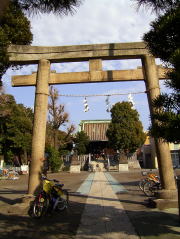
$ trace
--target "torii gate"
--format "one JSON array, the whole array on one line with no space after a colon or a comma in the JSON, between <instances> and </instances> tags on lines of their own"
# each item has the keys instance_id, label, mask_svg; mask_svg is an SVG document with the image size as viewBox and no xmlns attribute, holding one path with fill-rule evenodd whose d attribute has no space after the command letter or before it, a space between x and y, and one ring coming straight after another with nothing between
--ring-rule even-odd
<instances>
[{"instance_id":1,"label":"torii gate","mask_svg":"<svg viewBox=\"0 0 180 239\"><path fill-rule=\"evenodd\" d=\"M38 72L27 76L14 76L12 82L12 86L36 86L34 113L34 121L32 143L32 160L30 170L28 189L28 194L33 194L40 182L39 176L41 171L41 166L42 162L39 160L44 156L45 142L46 122L48 103L49 84L56 84L82 83L99 82L126 81L133 81L144 80L145 82L151 116L153 112L152 100L160 94L159 79L164 79L167 71L167 69L163 69L156 66L155 59L148 51L144 42L135 42L133 43L122 43L100 44L85 45L63 46L50 47L32 46L23 46L13 45L8 48L9 58L10 62L23 65L38 64ZM159 170L161 180L163 189L158 197L162 198L174 198L176 195L176 189L171 157L168 144L159 139L155 139L155 143ZM141 59L142 63L142 69L130 70L118 70L102 71L102 60L118 60L120 59ZM83 61L89 61L89 72L53 73L50 69L50 63L75 62L81 62Z\"/></svg>"}]
</instances>

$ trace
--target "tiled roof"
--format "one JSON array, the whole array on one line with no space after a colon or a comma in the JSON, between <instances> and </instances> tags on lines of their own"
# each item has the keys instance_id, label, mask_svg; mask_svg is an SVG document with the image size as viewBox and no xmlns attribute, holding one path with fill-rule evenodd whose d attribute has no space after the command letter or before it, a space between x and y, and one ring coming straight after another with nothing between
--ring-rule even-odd
<instances>
[{"instance_id":1,"label":"tiled roof","mask_svg":"<svg viewBox=\"0 0 180 239\"><path fill-rule=\"evenodd\" d=\"M106 132L108 128L110 121L111 120L82 120L80 124L81 130L83 130L89 137L91 141L108 141L107 137L106 136Z\"/></svg>"}]
</instances>

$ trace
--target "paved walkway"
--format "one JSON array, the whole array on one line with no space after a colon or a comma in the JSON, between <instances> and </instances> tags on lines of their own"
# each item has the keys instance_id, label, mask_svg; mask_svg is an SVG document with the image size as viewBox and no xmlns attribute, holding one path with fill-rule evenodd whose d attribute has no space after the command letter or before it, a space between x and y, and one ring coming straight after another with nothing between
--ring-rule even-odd
<instances>
[{"instance_id":1,"label":"paved walkway","mask_svg":"<svg viewBox=\"0 0 180 239\"><path fill-rule=\"evenodd\" d=\"M103 172L96 172L93 179L92 184L81 220L79 227L77 232L76 239L132 239L139 239L139 237L136 233L134 228L129 219L121 203L118 199L107 178ZM86 185L89 185L88 181Z\"/></svg>"},{"instance_id":2,"label":"paved walkway","mask_svg":"<svg viewBox=\"0 0 180 239\"><path fill-rule=\"evenodd\" d=\"M147 197L138 189L138 183L141 176L140 171L128 171L130 172L103 173L99 172L95 173L82 172L79 174L71 174L67 172L62 172L57 174L47 175L51 178L55 178L63 182L70 193L70 202L69 211L62 213L54 213L42 218L39 220L32 219L27 213L29 207L23 208L17 203L27 190L27 186L28 176L22 175L18 181L12 181L6 180L0 181L0 239L7 239L11 238L18 239L25 239L29 238L38 239L102 239L140 239L180 239L180 228L178 212L178 208L171 208L167 210L160 210L156 208L149 208L147 204Z\"/></svg>"}]
</instances>

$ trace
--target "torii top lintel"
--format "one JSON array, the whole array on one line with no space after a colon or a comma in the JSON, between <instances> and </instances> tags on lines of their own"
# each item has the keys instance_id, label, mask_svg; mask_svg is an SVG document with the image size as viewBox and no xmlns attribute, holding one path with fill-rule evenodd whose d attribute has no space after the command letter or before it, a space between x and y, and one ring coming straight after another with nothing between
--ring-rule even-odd
<instances>
[{"instance_id":1,"label":"torii top lintel","mask_svg":"<svg viewBox=\"0 0 180 239\"><path fill-rule=\"evenodd\" d=\"M145 55L149 55L150 54L146 48L146 44L143 42L133 42L131 43L118 43L100 44L82 45L60 46L37 46L17 45L13 45L9 46L8 50L9 58L10 62L13 62L24 65L29 64L36 64L39 60L44 59L48 59L51 63L66 62L76 62L87 61L91 59L113 60L120 59L138 59Z\"/></svg>"}]
</instances>

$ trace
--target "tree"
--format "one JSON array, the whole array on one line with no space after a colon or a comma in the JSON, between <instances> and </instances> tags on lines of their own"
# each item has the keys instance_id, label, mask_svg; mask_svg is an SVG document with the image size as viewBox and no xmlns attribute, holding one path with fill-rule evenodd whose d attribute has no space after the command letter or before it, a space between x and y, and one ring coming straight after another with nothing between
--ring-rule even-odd
<instances>
[{"instance_id":1,"label":"tree","mask_svg":"<svg viewBox=\"0 0 180 239\"><path fill-rule=\"evenodd\" d=\"M2 85L2 79L1 79L6 70L13 65L9 63L7 52L7 48L10 44L25 45L29 45L32 41L32 34L30 28L30 23L24 13L32 14L31 13L35 14L42 13L50 13L50 12L62 15L66 15L69 13L73 13L76 7L78 7L82 1L80 0L21 0L2 0L2 4L0 6L0 24L1 28L0 29L0 88Z\"/></svg>"},{"instance_id":2,"label":"tree","mask_svg":"<svg viewBox=\"0 0 180 239\"><path fill-rule=\"evenodd\" d=\"M24 158L24 163L27 163L27 154L30 154L31 148L32 130L33 118L33 114L32 109L24 107L22 104L16 104L14 97L11 95L0 95L0 143L1 153L4 155L5 161L9 161L9 155L17 155Z\"/></svg>"},{"instance_id":3,"label":"tree","mask_svg":"<svg viewBox=\"0 0 180 239\"><path fill-rule=\"evenodd\" d=\"M112 107L111 112L111 123L110 123L107 131L106 134L109 140L109 142L113 149L118 150L122 153L126 154L127 155L130 153L134 153L138 148L142 146L145 140L146 136L144 132L143 131L142 123L140 122L138 113L136 110L132 109L132 104L129 102L118 102Z\"/></svg>"},{"instance_id":4,"label":"tree","mask_svg":"<svg viewBox=\"0 0 180 239\"><path fill-rule=\"evenodd\" d=\"M153 116L154 124L150 128L151 135L156 137L161 138L169 142L180 143L180 43L179 25L180 19L180 5L179 1L175 0L137 0L140 6L143 5L150 7L159 14L156 20L151 23L151 28L149 32L145 34L143 38L147 44L147 46L152 54L156 57L160 58L166 65L172 68L172 71L166 76L170 79L165 82L168 87L172 89L172 93L168 94L162 94L154 100L153 105L155 110Z\"/></svg>"},{"instance_id":5,"label":"tree","mask_svg":"<svg viewBox=\"0 0 180 239\"><path fill-rule=\"evenodd\" d=\"M31 43L32 41L32 34L30 30L30 23L27 18L22 11L19 5L15 2L12 3L11 2L5 13L1 19L0 36L0 86L2 86L2 79L1 81L2 76L11 65L8 59L7 51L7 47L11 44L17 44L26 45Z\"/></svg>"},{"instance_id":6,"label":"tree","mask_svg":"<svg viewBox=\"0 0 180 239\"><path fill-rule=\"evenodd\" d=\"M11 2L15 3L14 2L19 4L22 10L28 13L49 13L51 12L59 14L64 14L73 13L74 9L79 6L82 1L80 0L37 0L1 0L0 11L0 17L4 13Z\"/></svg>"},{"instance_id":7,"label":"tree","mask_svg":"<svg viewBox=\"0 0 180 239\"><path fill-rule=\"evenodd\" d=\"M167 11L167 10L176 8L178 6L179 2L179 0L134 0L138 3L139 7L144 5L145 6L149 7L147 8L152 8L152 10L158 13Z\"/></svg>"},{"instance_id":8,"label":"tree","mask_svg":"<svg viewBox=\"0 0 180 239\"><path fill-rule=\"evenodd\" d=\"M49 111L49 117L47 131L48 129L49 143L50 141L52 142L52 146L58 150L60 146L64 149L64 145L68 143L71 139L71 134L74 130L75 129L74 125L69 125L71 126L67 127L67 133L66 131L63 135L62 131L59 130L61 126L66 126L66 125L69 121L69 117L68 113L65 112L65 108L64 105L60 104L59 106L58 102L59 96L58 90L51 86L50 89L50 95L48 107Z\"/></svg>"},{"instance_id":9,"label":"tree","mask_svg":"<svg viewBox=\"0 0 180 239\"><path fill-rule=\"evenodd\" d=\"M75 144L75 148L73 148L77 151L78 155L81 155L87 153L87 148L89 144L90 139L89 138L85 132L83 131L79 131L81 132L77 132L77 134L75 136L74 140Z\"/></svg>"},{"instance_id":10,"label":"tree","mask_svg":"<svg viewBox=\"0 0 180 239\"><path fill-rule=\"evenodd\" d=\"M60 156L59 151L54 148L54 147L49 146L46 148L46 152L48 155L48 159L51 170L53 173L58 172L63 162L62 161L61 159L60 161Z\"/></svg>"}]
</instances>

